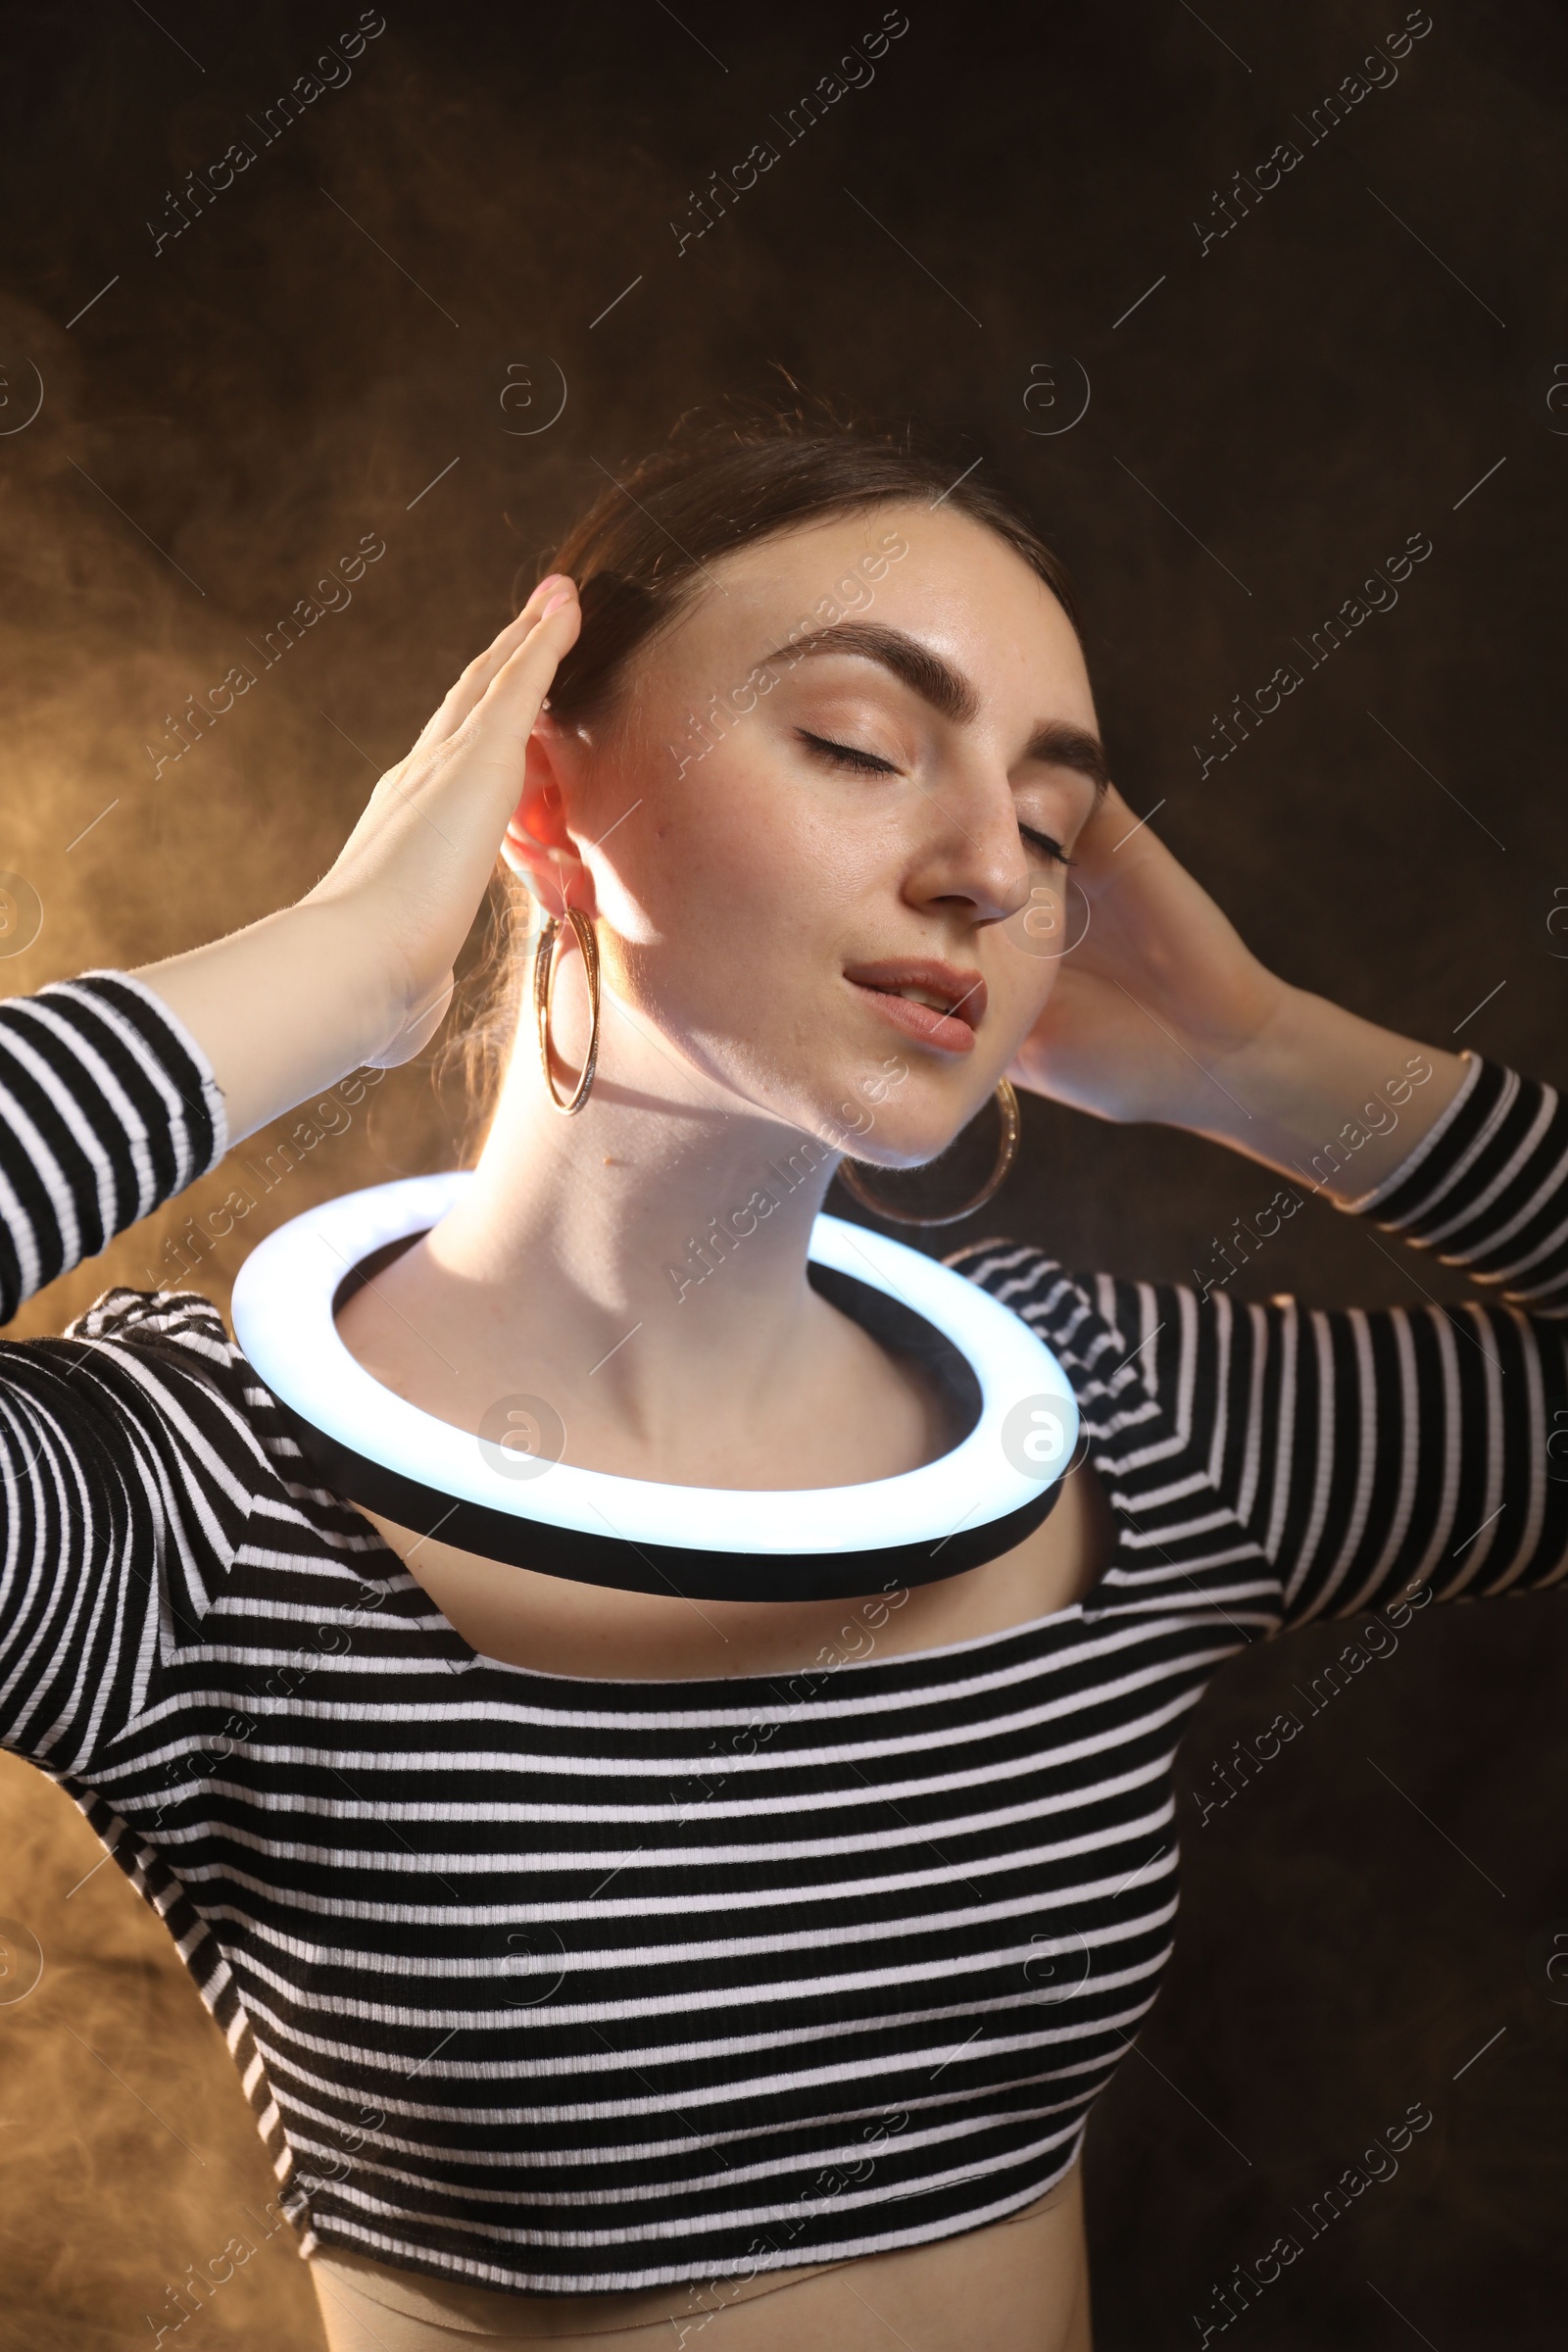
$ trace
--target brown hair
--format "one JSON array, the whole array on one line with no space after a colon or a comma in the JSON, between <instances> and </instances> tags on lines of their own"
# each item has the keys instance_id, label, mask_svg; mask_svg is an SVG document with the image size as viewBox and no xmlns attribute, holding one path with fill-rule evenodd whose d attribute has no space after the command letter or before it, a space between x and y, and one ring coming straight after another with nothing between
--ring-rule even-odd
<instances>
[{"instance_id":1,"label":"brown hair","mask_svg":"<svg viewBox=\"0 0 1568 2352\"><path fill-rule=\"evenodd\" d=\"M546 566L573 577L582 607L582 630L554 679L548 707L563 721L610 720L637 654L684 615L714 560L806 523L893 503L947 504L996 533L1045 582L1081 634L1077 601L1063 565L1016 506L911 432L843 418L816 396L798 396L795 404L732 404L718 416L697 410L679 421L662 447L613 477L566 534ZM460 990L471 1016L454 1031L437 1063L437 1077L457 1058L463 1067L471 1148L488 1120L515 1028L532 906L523 884L502 866L492 889L487 936ZM519 577L518 608L533 584Z\"/></svg>"}]
</instances>

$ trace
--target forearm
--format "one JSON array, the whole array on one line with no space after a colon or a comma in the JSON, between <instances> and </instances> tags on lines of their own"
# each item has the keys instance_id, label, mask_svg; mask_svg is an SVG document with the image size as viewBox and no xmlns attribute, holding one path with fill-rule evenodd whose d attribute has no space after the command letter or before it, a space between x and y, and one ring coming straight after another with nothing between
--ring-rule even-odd
<instances>
[{"instance_id":1,"label":"forearm","mask_svg":"<svg viewBox=\"0 0 1568 2352\"><path fill-rule=\"evenodd\" d=\"M1192 1112L1177 1122L1346 1202L1368 1193L1396 1169L1436 1122L1458 1089L1467 1067L1462 1057L1372 1023L1310 992L1287 989L1271 1018L1250 1042L1211 1064L1205 1081L1196 1073Z\"/></svg>"},{"instance_id":2,"label":"forearm","mask_svg":"<svg viewBox=\"0 0 1568 2352\"><path fill-rule=\"evenodd\" d=\"M392 968L368 913L341 903L307 901L202 948L140 968L133 974L171 1008L205 1053L225 1102L230 1143L239 1141L307 1097L326 1088L386 1046L400 1019Z\"/></svg>"}]
</instances>

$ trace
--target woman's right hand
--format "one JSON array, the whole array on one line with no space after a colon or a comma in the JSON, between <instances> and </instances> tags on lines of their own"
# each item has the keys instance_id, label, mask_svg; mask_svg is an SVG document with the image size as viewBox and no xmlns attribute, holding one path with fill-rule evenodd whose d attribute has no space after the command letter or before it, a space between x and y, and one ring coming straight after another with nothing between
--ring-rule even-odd
<instances>
[{"instance_id":1,"label":"woman's right hand","mask_svg":"<svg viewBox=\"0 0 1568 2352\"><path fill-rule=\"evenodd\" d=\"M321 880L294 906L208 946L137 970L135 975L170 1006L205 1051L224 1097L231 1144L363 1063L391 1066L416 1054L440 1023L451 998L454 961L483 896L508 823L521 796L528 740L560 661L577 637L581 613L571 581L553 574L540 583L520 613L460 676L407 757L381 778L341 853Z\"/></svg>"},{"instance_id":2,"label":"woman's right hand","mask_svg":"<svg viewBox=\"0 0 1568 2352\"><path fill-rule=\"evenodd\" d=\"M367 911L390 957L396 1026L377 1050L361 1057L373 1066L392 1067L417 1054L444 1017L454 987L453 963L486 888L507 824L521 795L527 743L558 664L576 637L581 614L571 581L554 573L541 582L517 618L462 673L404 760L383 775L336 861L301 905L353 907L362 918Z\"/></svg>"}]
</instances>

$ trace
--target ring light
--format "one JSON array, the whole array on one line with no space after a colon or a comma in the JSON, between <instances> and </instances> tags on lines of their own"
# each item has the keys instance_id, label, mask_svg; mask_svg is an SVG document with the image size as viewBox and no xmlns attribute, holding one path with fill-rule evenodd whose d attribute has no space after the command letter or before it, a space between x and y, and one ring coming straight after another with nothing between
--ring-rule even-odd
<instances>
[{"instance_id":1,"label":"ring light","mask_svg":"<svg viewBox=\"0 0 1568 2352\"><path fill-rule=\"evenodd\" d=\"M365 1276L453 1208L472 1177L461 1170L375 1186L315 1206L270 1235L248 1257L233 1288L232 1320L240 1349L279 1403L308 1459L343 1497L489 1558L595 1585L713 1599L816 1599L854 1596L956 1575L1015 1547L1051 1510L1075 1452L1079 1419L1071 1386L1055 1357L1019 1317L962 1277L903 1244L825 1214L815 1220L808 1250L817 1285L836 1298L856 1294L876 1316L919 1334L969 1399L971 1426L947 1453L911 1471L864 1483L827 1488L729 1489L663 1484L585 1469L563 1459L566 1433L546 1398L501 1398L475 1434L421 1409L375 1380L353 1356L337 1331L334 1311Z\"/></svg>"}]
</instances>

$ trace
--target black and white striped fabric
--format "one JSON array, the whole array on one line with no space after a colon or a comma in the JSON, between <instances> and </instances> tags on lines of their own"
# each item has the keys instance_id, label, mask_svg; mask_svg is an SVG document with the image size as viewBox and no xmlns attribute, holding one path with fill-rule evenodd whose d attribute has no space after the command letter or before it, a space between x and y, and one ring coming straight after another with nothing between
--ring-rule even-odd
<instances>
[{"instance_id":1,"label":"black and white striped fabric","mask_svg":"<svg viewBox=\"0 0 1568 2352\"><path fill-rule=\"evenodd\" d=\"M575 1681L476 1656L354 1509L311 1485L273 1405L201 1298L113 1290L63 1339L1 1347L0 1738L61 1783L166 1923L233 2053L301 2237L418 2272L519 2291L606 2290L783 2268L935 2240L1023 2207L1072 2164L1088 2113L1154 1999L1176 1910L1171 1755L1194 1703L1222 1660L1292 1623L1377 1605L1417 1583L1445 1598L1549 1584L1568 1562L1568 1122L1550 1091L1477 1059L1443 1123L1365 1210L1523 1304L1321 1314L1066 1272L1035 1250L995 1243L962 1254L963 1269L1030 1320L1068 1368L1119 1533L1113 1562L1083 1602L1001 1634L915 1655L879 1655L877 1632L899 1595L847 1610L845 1635L808 1675L677 1683ZM99 974L0 1007L2 1311L216 1162L224 1146L221 1102L195 1048L139 983Z\"/></svg>"}]
</instances>

